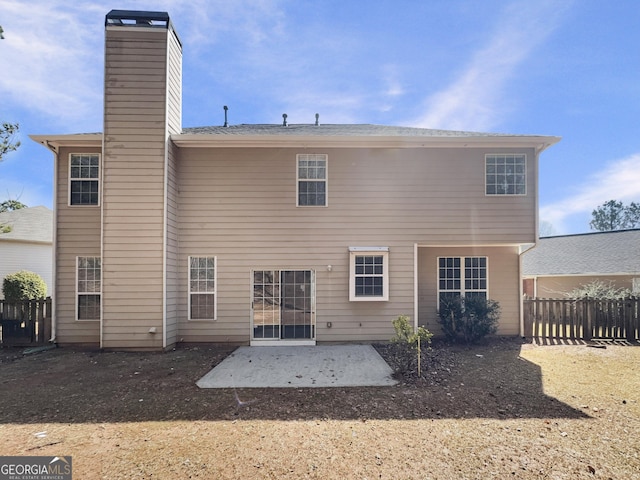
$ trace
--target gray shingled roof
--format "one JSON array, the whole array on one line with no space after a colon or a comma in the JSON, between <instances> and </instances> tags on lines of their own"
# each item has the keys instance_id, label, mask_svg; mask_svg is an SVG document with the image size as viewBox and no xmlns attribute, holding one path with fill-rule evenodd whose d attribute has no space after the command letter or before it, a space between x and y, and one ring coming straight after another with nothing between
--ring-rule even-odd
<instances>
[{"instance_id":1,"label":"gray shingled roof","mask_svg":"<svg viewBox=\"0 0 640 480\"><path fill-rule=\"evenodd\" d=\"M0 225L7 225L12 227L11 231L7 233L0 233L0 241L24 241L33 242L52 243L53 239L53 211L43 206L24 208L13 211L0 213Z\"/></svg>"},{"instance_id":2,"label":"gray shingled roof","mask_svg":"<svg viewBox=\"0 0 640 480\"><path fill-rule=\"evenodd\" d=\"M527 252L523 256L523 275L529 276L593 274L636 274L640 272L640 229L615 231L541 238L536 248Z\"/></svg>"},{"instance_id":3,"label":"gray shingled roof","mask_svg":"<svg viewBox=\"0 0 640 480\"><path fill-rule=\"evenodd\" d=\"M408 127L391 126L367 124L292 124L285 126L281 124L240 124L226 127L222 126L210 126L183 128L182 134L246 135L287 135L294 136L299 135L310 136L314 135L323 136L402 136L425 137L520 137L528 135L519 135L442 130Z\"/></svg>"}]
</instances>

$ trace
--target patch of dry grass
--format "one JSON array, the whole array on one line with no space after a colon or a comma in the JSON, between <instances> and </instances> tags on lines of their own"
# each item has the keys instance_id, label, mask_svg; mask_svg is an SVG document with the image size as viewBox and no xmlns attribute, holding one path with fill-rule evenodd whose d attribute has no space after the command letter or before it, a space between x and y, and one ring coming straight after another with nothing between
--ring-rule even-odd
<instances>
[{"instance_id":1,"label":"patch of dry grass","mask_svg":"<svg viewBox=\"0 0 640 480\"><path fill-rule=\"evenodd\" d=\"M25 357L0 351L0 452L5 455L73 455L75 477L81 479L216 478L473 479L500 478L543 479L640 479L640 410L638 388L640 384L640 348L618 346L596 349L585 346L533 346L511 341L496 341L480 347L450 349L455 367L438 382L405 383L386 388L247 389L236 392L240 398L257 400L247 407L237 407L233 390L199 390L194 383L230 351L219 347L184 348L164 354L74 352L66 348Z\"/></svg>"}]
</instances>

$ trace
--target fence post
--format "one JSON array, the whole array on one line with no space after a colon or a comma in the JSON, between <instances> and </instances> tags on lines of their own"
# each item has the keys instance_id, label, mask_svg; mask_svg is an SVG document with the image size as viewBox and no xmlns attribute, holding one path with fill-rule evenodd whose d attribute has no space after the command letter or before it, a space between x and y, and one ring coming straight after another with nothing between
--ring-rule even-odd
<instances>
[{"instance_id":1,"label":"fence post","mask_svg":"<svg viewBox=\"0 0 640 480\"><path fill-rule=\"evenodd\" d=\"M593 311L592 307L593 307L591 300L587 299L580 301L583 302L583 309L585 310L585 314L583 320L583 336L584 340L589 341L592 339L592 333Z\"/></svg>"},{"instance_id":2,"label":"fence post","mask_svg":"<svg viewBox=\"0 0 640 480\"><path fill-rule=\"evenodd\" d=\"M637 329L638 325L638 299L630 298L625 299L623 304L624 308L624 319L625 337L627 341L632 342L636 340Z\"/></svg>"},{"instance_id":3,"label":"fence post","mask_svg":"<svg viewBox=\"0 0 640 480\"><path fill-rule=\"evenodd\" d=\"M36 315L34 319L35 336L34 341L37 343L42 343L43 314L44 312L44 300L42 299L37 301Z\"/></svg>"},{"instance_id":4,"label":"fence post","mask_svg":"<svg viewBox=\"0 0 640 480\"><path fill-rule=\"evenodd\" d=\"M525 338L533 338L532 325L533 327L532 314L532 301L527 299L523 300L524 329L523 333Z\"/></svg>"},{"instance_id":5,"label":"fence post","mask_svg":"<svg viewBox=\"0 0 640 480\"><path fill-rule=\"evenodd\" d=\"M29 311L27 320L27 325L30 336L30 342L37 342L36 334L37 330L38 306L38 301L31 300L29 303Z\"/></svg>"},{"instance_id":6,"label":"fence post","mask_svg":"<svg viewBox=\"0 0 640 480\"><path fill-rule=\"evenodd\" d=\"M52 306L52 297L47 297L45 301L43 315L43 344L46 344L52 336L52 317L53 313Z\"/></svg>"}]
</instances>

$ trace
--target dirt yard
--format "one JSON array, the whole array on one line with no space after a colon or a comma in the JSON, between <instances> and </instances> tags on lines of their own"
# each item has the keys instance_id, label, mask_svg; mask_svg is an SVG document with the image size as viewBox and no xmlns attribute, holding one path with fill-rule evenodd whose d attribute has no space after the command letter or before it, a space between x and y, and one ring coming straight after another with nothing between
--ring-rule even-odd
<instances>
[{"instance_id":1,"label":"dirt yard","mask_svg":"<svg viewBox=\"0 0 640 480\"><path fill-rule=\"evenodd\" d=\"M230 352L229 347L184 347L162 354L82 352L64 348L23 356L20 350L0 350L0 455L72 455L74 479L298 479L307 478L330 479L640 479L640 347L535 346L514 340L499 340L473 348L443 347L426 381L407 380L394 387L376 388L199 390L194 383ZM251 403L239 406L235 398Z\"/></svg>"}]
</instances>

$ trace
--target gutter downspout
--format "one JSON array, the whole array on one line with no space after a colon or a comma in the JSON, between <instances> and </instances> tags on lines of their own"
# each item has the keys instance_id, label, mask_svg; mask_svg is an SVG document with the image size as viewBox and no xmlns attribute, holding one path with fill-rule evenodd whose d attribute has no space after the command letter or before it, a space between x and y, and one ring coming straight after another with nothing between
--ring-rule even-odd
<instances>
[{"instance_id":1,"label":"gutter downspout","mask_svg":"<svg viewBox=\"0 0 640 480\"><path fill-rule=\"evenodd\" d=\"M418 262L418 258L419 248L417 242L414 245L414 283L413 287L414 291L414 303L413 307L414 313L414 332L418 332L419 314L419 295Z\"/></svg>"},{"instance_id":2,"label":"gutter downspout","mask_svg":"<svg viewBox=\"0 0 640 480\"><path fill-rule=\"evenodd\" d=\"M519 318L520 328L520 337L525 338L524 323L524 309L523 298L524 294L523 287L522 256L523 254L536 248L539 241L539 188L538 184L539 174L539 159L540 153L550 146L550 144L543 144L535 149L535 177L536 181L535 190L536 199L534 229L535 227L535 240L533 244L529 244L528 248L524 248L527 244L519 246L518 268L519 274L519 294L520 298L519 302L520 306Z\"/></svg>"},{"instance_id":3,"label":"gutter downspout","mask_svg":"<svg viewBox=\"0 0 640 480\"><path fill-rule=\"evenodd\" d=\"M51 337L48 342L54 344L56 341L56 302L57 254L57 189L58 191L57 183L59 164L59 153L57 149L48 142L44 142L45 147L52 151L54 155L54 171L53 194L53 206L54 218L52 230L53 237L52 240L52 281L51 304Z\"/></svg>"},{"instance_id":4,"label":"gutter downspout","mask_svg":"<svg viewBox=\"0 0 640 480\"><path fill-rule=\"evenodd\" d=\"M537 247L537 242L531 245L527 248L523 248L523 244L519 246L518 266L519 276L519 282L520 310L519 314L520 332L520 337L523 338L525 337L524 324L524 306L523 302L524 296L523 282L522 261L522 255L527 252L532 250Z\"/></svg>"}]
</instances>

